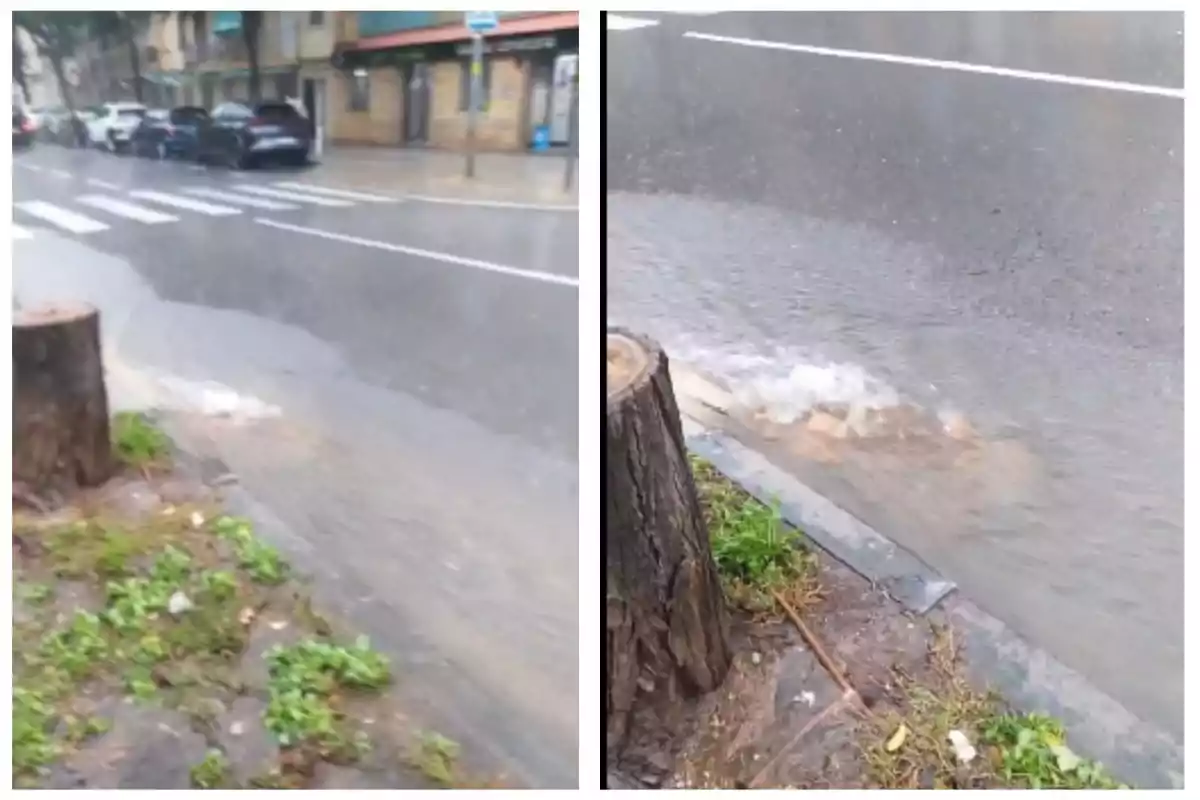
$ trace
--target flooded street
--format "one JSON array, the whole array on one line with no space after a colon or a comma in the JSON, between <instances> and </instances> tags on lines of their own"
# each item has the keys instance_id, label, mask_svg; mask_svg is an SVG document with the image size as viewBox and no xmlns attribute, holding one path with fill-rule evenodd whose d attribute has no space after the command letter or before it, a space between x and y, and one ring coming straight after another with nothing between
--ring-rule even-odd
<instances>
[{"instance_id":1,"label":"flooded street","mask_svg":"<svg viewBox=\"0 0 1200 800\"><path fill-rule=\"evenodd\" d=\"M1182 15L983 15L968 25L957 15L726 14L671 17L651 25L608 31L608 319L657 337L674 357L724 380L738 397L738 412L772 460L921 556L982 607L1080 673L1145 720L1182 741L1183 653L1183 103L1151 89L1182 85ZM1044 78L1018 78L728 43L720 39L893 54L1032 71ZM901 422L879 435L813 435L812 410L828 406L890 411ZM1062 84L1062 75L1141 86L1132 90Z\"/></svg>"},{"instance_id":2,"label":"flooded street","mask_svg":"<svg viewBox=\"0 0 1200 800\"><path fill-rule=\"evenodd\" d=\"M30 236L14 242L14 297L26 308L82 300L100 309L110 404L117 409L151 410L190 457L234 477L260 533L310 578L323 608L363 632L393 663L405 728L436 731L461 745L464 770L528 787L571 787L578 782L578 553L576 221L574 213L499 208L458 197L451 203L399 200L350 182L357 173L321 165L303 176L310 186L333 185L367 200L261 214L186 215L154 227L121 216L84 234L22 219ZM13 185L18 201L71 209L90 179L177 199L199 188L240 198L288 179L276 173L197 172L182 165L46 148L22 157ZM501 260L524 270L466 268Z\"/></svg>"}]
</instances>

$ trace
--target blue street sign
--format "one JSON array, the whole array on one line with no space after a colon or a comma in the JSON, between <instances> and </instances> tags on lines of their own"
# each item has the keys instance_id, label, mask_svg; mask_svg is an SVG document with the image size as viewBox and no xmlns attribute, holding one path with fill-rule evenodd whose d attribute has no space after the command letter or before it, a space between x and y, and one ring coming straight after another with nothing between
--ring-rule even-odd
<instances>
[{"instance_id":1,"label":"blue street sign","mask_svg":"<svg viewBox=\"0 0 1200 800\"><path fill-rule=\"evenodd\" d=\"M481 34L487 33L493 31L498 25L498 17L496 12L490 11L466 11L464 14L464 22L466 26L472 33Z\"/></svg>"}]
</instances>

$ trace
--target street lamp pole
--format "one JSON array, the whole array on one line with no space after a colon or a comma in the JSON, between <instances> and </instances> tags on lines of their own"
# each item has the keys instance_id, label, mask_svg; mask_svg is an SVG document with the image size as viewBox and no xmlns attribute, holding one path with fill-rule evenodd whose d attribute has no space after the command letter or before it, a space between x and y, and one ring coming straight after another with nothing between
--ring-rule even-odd
<instances>
[{"instance_id":1,"label":"street lamp pole","mask_svg":"<svg viewBox=\"0 0 1200 800\"><path fill-rule=\"evenodd\" d=\"M476 133L479 108L481 104L482 79L483 39L482 33L472 32L472 54L470 68L470 79L469 102L467 129L467 148L465 172L467 179L475 178L476 164Z\"/></svg>"}]
</instances>

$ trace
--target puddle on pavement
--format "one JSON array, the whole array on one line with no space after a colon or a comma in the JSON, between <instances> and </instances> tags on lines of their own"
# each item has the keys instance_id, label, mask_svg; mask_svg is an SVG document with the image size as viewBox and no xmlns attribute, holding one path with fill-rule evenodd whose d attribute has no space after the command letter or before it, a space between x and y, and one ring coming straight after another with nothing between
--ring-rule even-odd
<instances>
[{"instance_id":1,"label":"puddle on pavement","mask_svg":"<svg viewBox=\"0 0 1200 800\"><path fill-rule=\"evenodd\" d=\"M820 467L819 483L839 483L855 495L859 508L873 508L916 518L927 533L958 537L979 524L979 520L1039 504L1039 489L1047 480L1045 463L1024 443L1012 438L991 438L980 432L965 415L957 412L936 413L911 403L882 407L844 403L818 403L797 416L789 414L782 420L769 408L729 409L731 415L751 432L766 441L771 452L810 480L809 469Z\"/></svg>"}]
</instances>

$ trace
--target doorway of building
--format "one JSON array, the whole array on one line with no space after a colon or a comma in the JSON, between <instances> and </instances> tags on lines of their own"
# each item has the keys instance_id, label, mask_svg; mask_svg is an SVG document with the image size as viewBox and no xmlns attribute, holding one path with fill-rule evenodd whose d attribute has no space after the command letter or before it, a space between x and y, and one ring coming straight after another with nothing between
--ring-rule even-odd
<instances>
[{"instance_id":1,"label":"doorway of building","mask_svg":"<svg viewBox=\"0 0 1200 800\"><path fill-rule=\"evenodd\" d=\"M536 129L542 126L549 126L550 120L551 97L553 81L553 62L547 59L533 61L531 65L527 128L525 137L527 144L532 142Z\"/></svg>"},{"instance_id":2,"label":"doorway of building","mask_svg":"<svg viewBox=\"0 0 1200 800\"><path fill-rule=\"evenodd\" d=\"M575 85L575 79L578 68L578 54L560 54L554 60L554 80L551 97L550 139L553 144L568 144L571 136L571 108Z\"/></svg>"},{"instance_id":3,"label":"doorway of building","mask_svg":"<svg viewBox=\"0 0 1200 800\"><path fill-rule=\"evenodd\" d=\"M430 104L430 71L428 62L416 62L409 66L405 87L404 110L404 142L409 145L424 145L428 143L428 135Z\"/></svg>"},{"instance_id":4,"label":"doorway of building","mask_svg":"<svg viewBox=\"0 0 1200 800\"><path fill-rule=\"evenodd\" d=\"M302 88L302 101L311 126L313 139L313 155L318 157L324 152L327 133L325 106L325 80L320 78L304 78Z\"/></svg>"}]
</instances>

